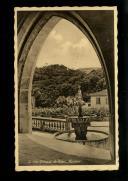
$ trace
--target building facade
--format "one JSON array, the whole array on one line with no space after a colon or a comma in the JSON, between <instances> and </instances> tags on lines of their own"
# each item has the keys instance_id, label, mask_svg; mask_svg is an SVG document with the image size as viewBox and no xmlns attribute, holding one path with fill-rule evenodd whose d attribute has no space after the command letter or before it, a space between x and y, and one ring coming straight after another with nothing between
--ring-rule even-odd
<instances>
[{"instance_id":1,"label":"building facade","mask_svg":"<svg viewBox=\"0 0 128 181\"><path fill-rule=\"evenodd\" d=\"M107 109L109 108L108 100L108 96L107 89L97 92L93 93L90 94L90 107L93 108L102 109L100 108Z\"/></svg>"}]
</instances>

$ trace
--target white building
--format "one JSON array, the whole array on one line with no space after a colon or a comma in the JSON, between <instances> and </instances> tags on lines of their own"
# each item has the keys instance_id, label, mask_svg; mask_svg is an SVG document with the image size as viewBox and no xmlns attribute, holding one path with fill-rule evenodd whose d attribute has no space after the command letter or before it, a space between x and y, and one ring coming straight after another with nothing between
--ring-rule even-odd
<instances>
[{"instance_id":1,"label":"white building","mask_svg":"<svg viewBox=\"0 0 128 181\"><path fill-rule=\"evenodd\" d=\"M90 94L90 107L93 108L98 108L96 109L100 108L98 109L102 108L107 109L109 108L108 101L108 96L107 89L97 92L93 93Z\"/></svg>"}]
</instances>

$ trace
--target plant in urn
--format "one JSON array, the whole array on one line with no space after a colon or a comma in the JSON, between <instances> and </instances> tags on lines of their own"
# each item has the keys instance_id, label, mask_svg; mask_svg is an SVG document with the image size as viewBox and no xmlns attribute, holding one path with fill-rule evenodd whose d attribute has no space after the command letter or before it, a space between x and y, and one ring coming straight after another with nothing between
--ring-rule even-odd
<instances>
[{"instance_id":1,"label":"plant in urn","mask_svg":"<svg viewBox=\"0 0 128 181\"><path fill-rule=\"evenodd\" d=\"M82 112L82 108L83 102L81 90L79 85L78 90L78 92L76 96L77 96L78 104L78 117L72 120L72 127L74 128L76 137L75 136L75 140L87 140L87 135L86 137L87 133L87 128L90 124L89 123L89 119L87 117L83 117Z\"/></svg>"}]
</instances>

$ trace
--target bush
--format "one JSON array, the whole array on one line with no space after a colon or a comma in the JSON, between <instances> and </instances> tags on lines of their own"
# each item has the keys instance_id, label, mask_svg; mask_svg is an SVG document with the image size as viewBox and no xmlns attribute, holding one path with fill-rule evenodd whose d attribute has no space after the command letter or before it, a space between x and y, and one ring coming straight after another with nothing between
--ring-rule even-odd
<instances>
[{"instance_id":1,"label":"bush","mask_svg":"<svg viewBox=\"0 0 128 181\"><path fill-rule=\"evenodd\" d=\"M50 117L57 118L65 118L66 114L68 116L78 116L78 106L64 106L62 107L46 108L39 108L33 109L32 114L34 116ZM101 110L97 109L87 108L82 108L82 115L85 116L94 116L95 114L96 119L99 120L103 120L104 118L109 116L109 111L104 109L99 109Z\"/></svg>"}]
</instances>

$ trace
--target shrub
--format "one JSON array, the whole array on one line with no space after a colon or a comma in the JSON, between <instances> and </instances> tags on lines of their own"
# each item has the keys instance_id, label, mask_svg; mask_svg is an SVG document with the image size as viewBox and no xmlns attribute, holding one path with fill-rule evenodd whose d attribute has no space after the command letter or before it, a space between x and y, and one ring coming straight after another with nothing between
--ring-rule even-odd
<instances>
[{"instance_id":1,"label":"shrub","mask_svg":"<svg viewBox=\"0 0 128 181\"><path fill-rule=\"evenodd\" d=\"M68 116L78 116L78 106L64 106L62 107L45 108L37 108L33 109L32 114L34 116L51 117L59 118L63 118L67 115ZM99 111L99 109L89 108L83 108L82 106L82 115L85 116L93 116L95 115L97 120L102 120L105 118L103 117L108 117L109 115L109 111L104 109L100 109Z\"/></svg>"}]
</instances>

